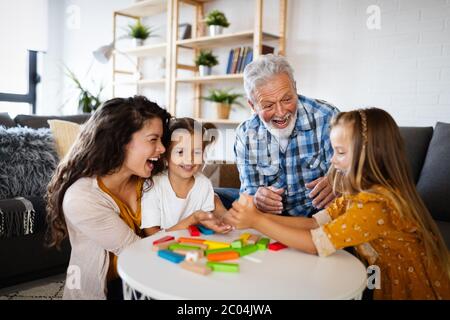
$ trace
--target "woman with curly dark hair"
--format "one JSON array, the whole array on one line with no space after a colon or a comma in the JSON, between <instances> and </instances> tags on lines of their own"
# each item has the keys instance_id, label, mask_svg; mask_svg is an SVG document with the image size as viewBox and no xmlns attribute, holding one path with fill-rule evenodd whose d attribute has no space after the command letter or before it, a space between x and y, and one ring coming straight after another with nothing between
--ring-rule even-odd
<instances>
[{"instance_id":1,"label":"woman with curly dark hair","mask_svg":"<svg viewBox=\"0 0 450 320\"><path fill-rule=\"evenodd\" d=\"M109 294L108 289L119 282L116 267L117 256L130 244L140 239L141 209L140 205L143 189L151 186L151 176L163 170L163 162L161 158L166 149L166 139L170 114L156 104L141 96L126 99L118 98L107 101L98 109L84 126L68 155L60 163L48 187L47 198L47 205L49 232L49 244L58 247L63 239L69 236L72 249L64 293L64 299L105 299Z\"/></svg>"}]
</instances>

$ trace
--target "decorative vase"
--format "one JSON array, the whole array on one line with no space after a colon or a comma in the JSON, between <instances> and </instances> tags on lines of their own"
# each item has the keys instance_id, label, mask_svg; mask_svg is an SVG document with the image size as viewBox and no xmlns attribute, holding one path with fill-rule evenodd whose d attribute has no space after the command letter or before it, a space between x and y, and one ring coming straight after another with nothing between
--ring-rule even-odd
<instances>
[{"instance_id":1,"label":"decorative vase","mask_svg":"<svg viewBox=\"0 0 450 320\"><path fill-rule=\"evenodd\" d=\"M221 35L223 32L223 27L218 25L210 25L209 28L209 34L210 36L214 36Z\"/></svg>"},{"instance_id":2,"label":"decorative vase","mask_svg":"<svg viewBox=\"0 0 450 320\"><path fill-rule=\"evenodd\" d=\"M230 104L216 102L215 104L217 109L217 115L219 119L228 119L230 114L231 106Z\"/></svg>"},{"instance_id":3,"label":"decorative vase","mask_svg":"<svg viewBox=\"0 0 450 320\"><path fill-rule=\"evenodd\" d=\"M199 68L199 74L201 77L208 76L212 74L212 67L207 66L203 65L200 65Z\"/></svg>"},{"instance_id":4,"label":"decorative vase","mask_svg":"<svg viewBox=\"0 0 450 320\"><path fill-rule=\"evenodd\" d=\"M143 45L144 41L143 39L134 38L133 41L134 39L134 43L135 47L138 47Z\"/></svg>"}]
</instances>

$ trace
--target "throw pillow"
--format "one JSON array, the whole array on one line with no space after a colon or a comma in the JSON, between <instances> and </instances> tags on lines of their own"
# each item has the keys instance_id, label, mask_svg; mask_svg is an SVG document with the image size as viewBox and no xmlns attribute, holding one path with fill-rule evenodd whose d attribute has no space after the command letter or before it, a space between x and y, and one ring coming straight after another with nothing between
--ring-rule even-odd
<instances>
[{"instance_id":1,"label":"throw pillow","mask_svg":"<svg viewBox=\"0 0 450 320\"><path fill-rule=\"evenodd\" d=\"M34 129L17 127L6 129L0 125L0 199L7 199L17 197L39 197L44 195L48 183L58 163L58 159L53 138L49 129Z\"/></svg>"},{"instance_id":2,"label":"throw pillow","mask_svg":"<svg viewBox=\"0 0 450 320\"><path fill-rule=\"evenodd\" d=\"M80 131L80 125L75 123L62 120L47 120L54 137L58 154L61 159L69 152L78 135Z\"/></svg>"}]
</instances>

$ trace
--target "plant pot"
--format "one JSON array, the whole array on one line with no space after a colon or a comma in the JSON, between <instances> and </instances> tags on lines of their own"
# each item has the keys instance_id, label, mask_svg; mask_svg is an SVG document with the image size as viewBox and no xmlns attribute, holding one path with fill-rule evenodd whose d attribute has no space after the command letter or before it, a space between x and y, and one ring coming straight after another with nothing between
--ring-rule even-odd
<instances>
[{"instance_id":1,"label":"plant pot","mask_svg":"<svg viewBox=\"0 0 450 320\"><path fill-rule=\"evenodd\" d=\"M201 77L208 76L212 74L212 67L201 65L199 67L199 74Z\"/></svg>"},{"instance_id":2,"label":"plant pot","mask_svg":"<svg viewBox=\"0 0 450 320\"><path fill-rule=\"evenodd\" d=\"M231 106L231 105L223 103L220 103L216 102L215 104L217 109L217 113L218 119L228 119L230 114Z\"/></svg>"},{"instance_id":3,"label":"plant pot","mask_svg":"<svg viewBox=\"0 0 450 320\"><path fill-rule=\"evenodd\" d=\"M144 41L143 39L134 38L133 40L134 42L135 47L138 47L143 45Z\"/></svg>"},{"instance_id":4,"label":"plant pot","mask_svg":"<svg viewBox=\"0 0 450 320\"><path fill-rule=\"evenodd\" d=\"M221 35L223 32L223 27L218 25L210 25L209 28L209 36L214 36Z\"/></svg>"}]
</instances>

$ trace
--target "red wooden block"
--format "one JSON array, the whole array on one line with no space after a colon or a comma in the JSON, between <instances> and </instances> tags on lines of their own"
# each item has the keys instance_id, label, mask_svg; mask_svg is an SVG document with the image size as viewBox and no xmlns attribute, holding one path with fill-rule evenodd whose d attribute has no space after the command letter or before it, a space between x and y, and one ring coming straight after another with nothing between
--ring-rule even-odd
<instances>
[{"instance_id":1,"label":"red wooden block","mask_svg":"<svg viewBox=\"0 0 450 320\"><path fill-rule=\"evenodd\" d=\"M153 244L154 245L169 241L176 239L172 236L166 236L164 237L154 241Z\"/></svg>"},{"instance_id":2,"label":"red wooden block","mask_svg":"<svg viewBox=\"0 0 450 320\"><path fill-rule=\"evenodd\" d=\"M190 236L195 237L200 236L200 232L198 228L194 225L189 226L188 228L190 235Z\"/></svg>"},{"instance_id":3,"label":"red wooden block","mask_svg":"<svg viewBox=\"0 0 450 320\"><path fill-rule=\"evenodd\" d=\"M287 248L287 246L279 242L275 242L268 245L269 250L276 251L277 251Z\"/></svg>"}]
</instances>

